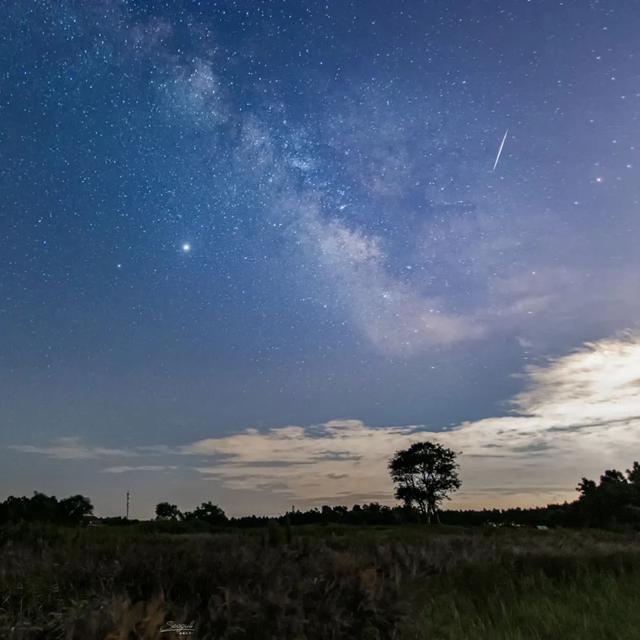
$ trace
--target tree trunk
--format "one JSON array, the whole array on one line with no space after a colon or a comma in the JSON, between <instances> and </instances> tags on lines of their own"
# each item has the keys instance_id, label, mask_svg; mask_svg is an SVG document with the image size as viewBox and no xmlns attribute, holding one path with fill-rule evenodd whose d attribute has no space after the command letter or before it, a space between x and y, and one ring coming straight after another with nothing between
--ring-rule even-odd
<instances>
[{"instance_id":1,"label":"tree trunk","mask_svg":"<svg viewBox=\"0 0 640 640\"><path fill-rule=\"evenodd\" d=\"M428 507L428 520L429 524L440 524L440 520L438 512L435 503L429 502Z\"/></svg>"},{"instance_id":2,"label":"tree trunk","mask_svg":"<svg viewBox=\"0 0 640 640\"><path fill-rule=\"evenodd\" d=\"M422 501L421 500L418 504L421 512L424 519L427 523L428 525L430 522L430 515L428 511L427 505Z\"/></svg>"}]
</instances>

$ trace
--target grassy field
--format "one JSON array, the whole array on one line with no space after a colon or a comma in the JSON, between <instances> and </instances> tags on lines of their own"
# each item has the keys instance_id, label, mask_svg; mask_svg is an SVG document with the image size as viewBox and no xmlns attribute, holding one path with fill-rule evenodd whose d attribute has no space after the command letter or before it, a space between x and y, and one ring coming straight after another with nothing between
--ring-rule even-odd
<instances>
[{"instance_id":1,"label":"grassy field","mask_svg":"<svg viewBox=\"0 0 640 640\"><path fill-rule=\"evenodd\" d=\"M120 640L161 638L224 639L254 638L299 640L332 638L397 639L623 639L640 639L640 541L638 534L589 531L429 528L417 526L392 527L281 527L185 535L151 532L143 527L70 529L40 525L23 525L0 531L0 637L15 640L45 638ZM168 621L194 625L193 630L182 636L166 630Z\"/></svg>"}]
</instances>

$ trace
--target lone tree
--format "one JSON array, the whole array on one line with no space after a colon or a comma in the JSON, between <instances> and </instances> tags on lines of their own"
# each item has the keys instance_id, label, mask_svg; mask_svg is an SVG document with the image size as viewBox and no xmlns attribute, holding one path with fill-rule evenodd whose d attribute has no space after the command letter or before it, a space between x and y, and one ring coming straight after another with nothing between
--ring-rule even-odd
<instances>
[{"instance_id":1,"label":"lone tree","mask_svg":"<svg viewBox=\"0 0 640 640\"><path fill-rule=\"evenodd\" d=\"M406 450L397 451L388 464L392 479L396 486L395 497L409 506L417 505L425 519L428 523L439 522L438 507L442 500L449 499L449 494L461 486L455 452L436 443L428 442L420 442L412 445Z\"/></svg>"}]
</instances>

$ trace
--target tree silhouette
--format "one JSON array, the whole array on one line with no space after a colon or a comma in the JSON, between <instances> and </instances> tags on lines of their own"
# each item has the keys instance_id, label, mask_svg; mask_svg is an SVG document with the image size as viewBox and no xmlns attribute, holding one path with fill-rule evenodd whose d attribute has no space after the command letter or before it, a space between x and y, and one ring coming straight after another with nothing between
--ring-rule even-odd
<instances>
[{"instance_id":1,"label":"tree silhouette","mask_svg":"<svg viewBox=\"0 0 640 640\"><path fill-rule=\"evenodd\" d=\"M408 508L417 505L424 518L428 523L439 522L438 511L439 504L445 499L449 499L449 493L459 488L461 484L457 470L456 453L452 450L435 443L426 441L413 444L407 449L396 452L389 462L389 468L392 479L396 486L395 497L403 501Z\"/></svg>"},{"instance_id":2,"label":"tree silhouette","mask_svg":"<svg viewBox=\"0 0 640 640\"><path fill-rule=\"evenodd\" d=\"M74 495L59 501L58 508L61 517L65 522L76 524L83 522L85 518L93 513L93 506L89 498L81 495Z\"/></svg>"},{"instance_id":3,"label":"tree silhouette","mask_svg":"<svg viewBox=\"0 0 640 640\"><path fill-rule=\"evenodd\" d=\"M157 519L164 520L178 520L182 515L177 505L166 502L161 502L156 505L155 511Z\"/></svg>"},{"instance_id":4,"label":"tree silhouette","mask_svg":"<svg viewBox=\"0 0 640 640\"><path fill-rule=\"evenodd\" d=\"M636 461L633 462L632 468L627 470L627 476L629 483L636 486L640 486L640 464Z\"/></svg>"},{"instance_id":5,"label":"tree silhouette","mask_svg":"<svg viewBox=\"0 0 640 640\"><path fill-rule=\"evenodd\" d=\"M619 523L637 524L640 520L640 466L636 460L626 474L614 469L606 470L600 477L599 483L584 477L577 488L581 495L576 504L576 509L582 523L588 526L608 526Z\"/></svg>"},{"instance_id":6,"label":"tree silhouette","mask_svg":"<svg viewBox=\"0 0 640 640\"><path fill-rule=\"evenodd\" d=\"M93 511L92 503L87 497L80 495L70 496L59 501L55 496L51 496L35 491L32 497L18 497L10 496L4 501L0 503L0 523L25 521L26 522L48 522L69 525L79 525L87 522L87 516L91 515Z\"/></svg>"},{"instance_id":7,"label":"tree silhouette","mask_svg":"<svg viewBox=\"0 0 640 640\"><path fill-rule=\"evenodd\" d=\"M184 520L199 520L214 525L226 524L227 520L227 517L222 509L209 501L203 503L193 511L184 514Z\"/></svg>"}]
</instances>

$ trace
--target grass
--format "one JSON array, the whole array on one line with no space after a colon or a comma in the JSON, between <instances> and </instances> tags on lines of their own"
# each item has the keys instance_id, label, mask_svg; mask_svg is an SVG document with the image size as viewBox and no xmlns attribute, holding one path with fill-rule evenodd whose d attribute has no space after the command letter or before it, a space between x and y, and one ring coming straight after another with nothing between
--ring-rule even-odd
<instances>
[{"instance_id":1,"label":"grass","mask_svg":"<svg viewBox=\"0 0 640 640\"><path fill-rule=\"evenodd\" d=\"M579 640L588 639L635 640L639 637L640 617L638 598L640 591L640 570L636 569L620 572L616 569L591 569L585 568L570 576L552 578L541 570L519 575L510 575L503 571L494 572L478 571L475 576L458 576L432 582L423 586L413 598L417 612L416 619L405 626L405 638L455 640L475 638L489 638L497 640Z\"/></svg>"},{"instance_id":2,"label":"grass","mask_svg":"<svg viewBox=\"0 0 640 640\"><path fill-rule=\"evenodd\" d=\"M406 634L406 638L440 638L447 640L474 638L492 638L508 640L610 638L623 639L639 638L640 618L638 599L640 583L640 549L636 535L618 535L601 532L521 532L516 535L508 535L497 543L502 555L490 561L471 563L463 569L432 580L418 582L413 600L416 607L416 619Z\"/></svg>"},{"instance_id":3,"label":"grass","mask_svg":"<svg viewBox=\"0 0 640 640\"><path fill-rule=\"evenodd\" d=\"M367 640L550 639L628 639L640 637L640 547L636 534L587 531L473 530L459 528L310 526L178 535L149 532L145 527L68 529L60 527L26 525L0 530L0 637L15 640L115 640L177 638L173 633L159 633L167 622L195 623L194 639L274 638L296 640L359 638Z\"/></svg>"}]
</instances>

